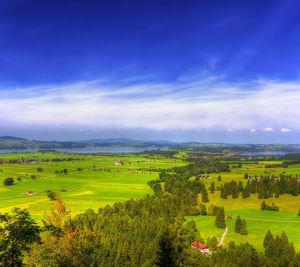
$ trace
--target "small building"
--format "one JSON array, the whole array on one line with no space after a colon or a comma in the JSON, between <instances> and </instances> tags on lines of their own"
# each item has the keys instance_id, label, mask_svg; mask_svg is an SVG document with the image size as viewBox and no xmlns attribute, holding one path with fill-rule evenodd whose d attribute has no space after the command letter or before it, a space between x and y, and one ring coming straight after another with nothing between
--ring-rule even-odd
<instances>
[{"instance_id":1,"label":"small building","mask_svg":"<svg viewBox=\"0 0 300 267\"><path fill-rule=\"evenodd\" d=\"M227 214L226 219L232 219L232 216L228 215Z\"/></svg>"},{"instance_id":2,"label":"small building","mask_svg":"<svg viewBox=\"0 0 300 267\"><path fill-rule=\"evenodd\" d=\"M122 162L121 161L117 161L116 160L115 165L118 166L122 165Z\"/></svg>"},{"instance_id":3,"label":"small building","mask_svg":"<svg viewBox=\"0 0 300 267\"><path fill-rule=\"evenodd\" d=\"M28 191L22 194L27 195L36 195L39 193L34 192L30 190L31 191Z\"/></svg>"},{"instance_id":4,"label":"small building","mask_svg":"<svg viewBox=\"0 0 300 267\"><path fill-rule=\"evenodd\" d=\"M62 192L66 192L68 190L64 189L59 190Z\"/></svg>"},{"instance_id":5,"label":"small building","mask_svg":"<svg viewBox=\"0 0 300 267\"><path fill-rule=\"evenodd\" d=\"M193 241L191 244L192 247L198 249L200 252L205 253L209 252L209 247L204 244L201 243L196 241Z\"/></svg>"}]
</instances>

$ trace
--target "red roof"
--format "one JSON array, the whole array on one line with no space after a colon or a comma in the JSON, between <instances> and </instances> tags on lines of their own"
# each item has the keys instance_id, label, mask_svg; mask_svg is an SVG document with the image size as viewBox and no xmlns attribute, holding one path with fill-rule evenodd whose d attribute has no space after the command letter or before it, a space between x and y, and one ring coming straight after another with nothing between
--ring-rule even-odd
<instances>
[{"instance_id":1,"label":"red roof","mask_svg":"<svg viewBox=\"0 0 300 267\"><path fill-rule=\"evenodd\" d=\"M200 249L205 249L210 248L204 244L201 243L196 241L194 241L190 244L193 244L191 245Z\"/></svg>"}]
</instances>

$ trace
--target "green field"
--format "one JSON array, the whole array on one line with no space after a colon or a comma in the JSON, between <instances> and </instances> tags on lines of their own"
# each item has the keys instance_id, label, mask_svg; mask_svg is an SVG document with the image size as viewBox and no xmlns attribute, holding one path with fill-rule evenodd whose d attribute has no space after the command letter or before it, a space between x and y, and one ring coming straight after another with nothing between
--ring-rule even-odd
<instances>
[{"instance_id":1,"label":"green field","mask_svg":"<svg viewBox=\"0 0 300 267\"><path fill-rule=\"evenodd\" d=\"M300 196L294 196L287 194L282 195L278 198L269 198L265 200L267 204L275 203L279 207L280 211L271 211L261 210L261 204L263 200L258 198L257 194L251 194L251 198L242 199L241 195L235 200L230 196L226 199L221 199L219 191L215 191L212 195L209 191L209 203L205 203L207 207L212 204L225 207L225 214L232 216L232 219L226 219L226 223L229 229L225 239L224 244L228 244L229 241L234 241L238 243L249 242L257 248L261 250L265 234L269 229L275 235L280 235L282 231L285 231L290 241L294 243L296 249L300 251L300 216L298 216L298 211L300 207ZM256 164L245 165L246 167L231 169L231 173L221 173L222 181L218 183L217 178L218 174L211 174L211 178L203 181L207 189L213 180L217 186L225 182L229 182L233 180L238 181L242 181L245 185L247 180L243 179L246 172L252 176L268 175L278 175L282 173L295 175L300 173L300 165L297 164L288 166L288 168L264 168L264 165L270 163L275 164L280 162L269 162L259 162ZM200 232L205 239L214 235L220 239L224 231L215 227L215 216L194 216L187 219L193 219L196 223ZM247 224L248 235L244 236L234 233L235 218L238 216L245 219ZM201 201L201 195L199 195L199 204Z\"/></svg>"},{"instance_id":2,"label":"green field","mask_svg":"<svg viewBox=\"0 0 300 267\"><path fill-rule=\"evenodd\" d=\"M171 159L155 157L151 158L142 156L130 155L103 155L99 156L67 155L62 155L54 153L28 153L24 154L6 154L0 156L0 160L28 159L41 160L58 159L63 160L58 162L49 162L14 164L4 164L0 165L0 207L0 211L4 212L9 210L16 206L28 209L35 219L41 219L45 211L49 209L50 201L47 196L46 190L50 190L61 194L62 198L67 201L67 207L71 210L73 215L83 212L90 208L97 210L101 207L119 201L123 201L133 198L139 198L147 194L152 194L152 191L147 184L147 181L157 179L159 173L154 169L169 169L175 166L181 166L185 164L179 159ZM3 180L7 177L13 177L15 181L15 185L7 186L2 185ZM29 196L22 193L32 191L39 194ZM124 164L120 166L114 165L117 160L121 160ZM69 170L67 174L61 173L56 174L56 170L60 172L65 169ZM37 171L38 168L43 168L42 172ZM64 188L67 192L59 192ZM68 158L74 159L68 162ZM33 174L36 178L31 178ZM16 180L20 177L21 181Z\"/></svg>"},{"instance_id":3,"label":"green field","mask_svg":"<svg viewBox=\"0 0 300 267\"><path fill-rule=\"evenodd\" d=\"M146 154L142 155L126 154L115 155L111 154L93 155L67 155L55 153L40 153L6 154L0 155L0 160L7 160L28 159L36 161L46 160L47 162L16 164L0 164L0 212L10 211L15 206L28 209L34 219L40 221L51 203L45 191L50 190L60 194L67 204L73 215L81 213L90 208L96 210L109 204L134 198L140 198L147 194L151 195L152 191L146 182L159 178L159 170L171 168L188 164L183 158L186 152L180 152L173 158L167 158L158 155L152 156ZM226 214L234 218L226 220L229 230L224 242L227 245L229 241L242 242L249 242L259 249L262 249L262 243L265 233L270 229L275 236L283 231L287 233L290 241L294 242L296 248L300 251L300 217L296 215L300 206L300 196L282 195L278 198L265 200L269 205L273 202L281 208L279 212L260 210L262 200L258 198L256 194L252 194L250 198L244 199L240 198L232 199L230 195L226 200L220 198L220 192L216 190L213 194L209 193L209 202L206 206L213 204L219 206L224 206ZM300 172L300 165L291 165L286 168L265 168L265 164L277 164L281 161L265 161L255 163L250 161L238 168L234 164L230 164L231 168L231 173L221 173L222 181L217 181L218 173L210 173L210 178L198 182L205 183L207 190L213 180L217 186L232 180L241 181L245 184L244 174L247 173L252 176L269 175L273 174L277 176L281 173L296 175ZM201 234L205 239L214 235L220 240L224 230L215 228L215 216L195 216L187 218L195 220ZM234 233L234 223L237 216L246 219L249 234L244 236ZM3 186L3 180L8 177L14 177L15 185ZM38 195L23 195L28 191L33 191ZM121 160L124 164L116 167L115 162ZM199 194L199 204L202 198ZM42 168L42 173L37 169ZM67 168L67 173L62 172ZM60 191L65 188L65 192Z\"/></svg>"}]
</instances>

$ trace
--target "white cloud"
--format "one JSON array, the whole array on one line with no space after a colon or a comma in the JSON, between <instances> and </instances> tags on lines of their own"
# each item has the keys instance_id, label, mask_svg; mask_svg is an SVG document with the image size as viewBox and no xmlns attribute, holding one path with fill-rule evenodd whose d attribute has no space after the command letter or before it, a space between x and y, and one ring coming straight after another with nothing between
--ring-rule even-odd
<instances>
[{"instance_id":1,"label":"white cloud","mask_svg":"<svg viewBox=\"0 0 300 267\"><path fill-rule=\"evenodd\" d=\"M268 132L274 132L274 129L272 128L264 128L263 131Z\"/></svg>"},{"instance_id":2,"label":"white cloud","mask_svg":"<svg viewBox=\"0 0 300 267\"><path fill-rule=\"evenodd\" d=\"M290 129L285 128L281 128L281 130L279 131L284 132L292 132L292 130Z\"/></svg>"},{"instance_id":3,"label":"white cloud","mask_svg":"<svg viewBox=\"0 0 300 267\"><path fill-rule=\"evenodd\" d=\"M211 129L227 129L228 125L232 125L229 129L253 131L261 127L264 131L273 132L274 128L263 128L267 125L280 128L283 123L288 127L283 129L299 129L298 120L300 114L300 81L286 83L260 80L255 82L241 83L228 83L217 77L209 77L205 79L191 82L184 80L180 80L175 83L138 83L134 84L99 81L81 82L68 85L27 88L20 88L12 90L0 91L0 121L5 124L72 125L79 125L78 129L86 129L86 127L123 127L130 128L137 127L158 130L172 130L177 129L188 130Z\"/></svg>"},{"instance_id":4,"label":"white cloud","mask_svg":"<svg viewBox=\"0 0 300 267\"><path fill-rule=\"evenodd\" d=\"M253 128L249 131L252 133L256 132L256 130L257 129Z\"/></svg>"}]
</instances>

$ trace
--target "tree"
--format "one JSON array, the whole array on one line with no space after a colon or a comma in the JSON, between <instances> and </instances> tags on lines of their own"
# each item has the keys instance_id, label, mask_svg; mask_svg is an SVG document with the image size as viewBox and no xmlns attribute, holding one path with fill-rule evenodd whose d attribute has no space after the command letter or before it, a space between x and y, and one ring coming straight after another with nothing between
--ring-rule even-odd
<instances>
[{"instance_id":1,"label":"tree","mask_svg":"<svg viewBox=\"0 0 300 267\"><path fill-rule=\"evenodd\" d=\"M235 231L236 233L240 233L241 231L242 225L242 221L240 217L241 216L238 216L235 223Z\"/></svg>"},{"instance_id":2,"label":"tree","mask_svg":"<svg viewBox=\"0 0 300 267\"><path fill-rule=\"evenodd\" d=\"M241 192L242 192L244 187L243 186L243 182L241 181L239 181L238 186L238 191Z\"/></svg>"},{"instance_id":3,"label":"tree","mask_svg":"<svg viewBox=\"0 0 300 267\"><path fill-rule=\"evenodd\" d=\"M250 197L250 193L249 188L247 185L243 190L242 193L242 198L244 199Z\"/></svg>"},{"instance_id":4,"label":"tree","mask_svg":"<svg viewBox=\"0 0 300 267\"><path fill-rule=\"evenodd\" d=\"M202 202L209 202L208 195L207 191L204 185L203 184L202 191Z\"/></svg>"},{"instance_id":5,"label":"tree","mask_svg":"<svg viewBox=\"0 0 300 267\"><path fill-rule=\"evenodd\" d=\"M158 194L162 193L162 187L160 183L157 183L153 185L153 188L152 188L155 194Z\"/></svg>"},{"instance_id":6,"label":"tree","mask_svg":"<svg viewBox=\"0 0 300 267\"><path fill-rule=\"evenodd\" d=\"M298 216L300 216L300 208L298 211Z\"/></svg>"},{"instance_id":7,"label":"tree","mask_svg":"<svg viewBox=\"0 0 300 267\"><path fill-rule=\"evenodd\" d=\"M215 182L211 182L210 192L213 193L214 193L215 189Z\"/></svg>"},{"instance_id":8,"label":"tree","mask_svg":"<svg viewBox=\"0 0 300 267\"><path fill-rule=\"evenodd\" d=\"M201 202L200 207L200 214L203 215L207 215L207 212L205 204L202 204Z\"/></svg>"},{"instance_id":9,"label":"tree","mask_svg":"<svg viewBox=\"0 0 300 267\"><path fill-rule=\"evenodd\" d=\"M247 179L249 178L248 174L246 173L245 172L244 178Z\"/></svg>"},{"instance_id":10,"label":"tree","mask_svg":"<svg viewBox=\"0 0 300 267\"><path fill-rule=\"evenodd\" d=\"M221 182L222 178L220 174L217 179L218 179L219 182Z\"/></svg>"},{"instance_id":11,"label":"tree","mask_svg":"<svg viewBox=\"0 0 300 267\"><path fill-rule=\"evenodd\" d=\"M48 198L53 201L56 200L56 193L52 191L51 191L47 193Z\"/></svg>"},{"instance_id":12,"label":"tree","mask_svg":"<svg viewBox=\"0 0 300 267\"><path fill-rule=\"evenodd\" d=\"M266 234L263 242L263 246L265 249L273 243L274 241L273 235L271 233L269 229L267 233L268 234Z\"/></svg>"},{"instance_id":13,"label":"tree","mask_svg":"<svg viewBox=\"0 0 300 267\"><path fill-rule=\"evenodd\" d=\"M14 208L10 214L7 213L1 216L0 217L0 222L3 224L0 228L0 260L3 266L21 266L23 258L23 253L30 251L30 245L36 241L40 240L39 234L40 232L40 228L31 218L29 212L25 209Z\"/></svg>"},{"instance_id":14,"label":"tree","mask_svg":"<svg viewBox=\"0 0 300 267\"><path fill-rule=\"evenodd\" d=\"M241 227L240 234L243 235L248 235L248 233L245 219L242 219L241 222Z\"/></svg>"},{"instance_id":15,"label":"tree","mask_svg":"<svg viewBox=\"0 0 300 267\"><path fill-rule=\"evenodd\" d=\"M227 195L226 195L224 187L221 185L220 190L220 197L224 199L227 199Z\"/></svg>"},{"instance_id":16,"label":"tree","mask_svg":"<svg viewBox=\"0 0 300 267\"><path fill-rule=\"evenodd\" d=\"M233 186L232 191L232 198L234 199L238 198L239 194L239 192L237 186Z\"/></svg>"},{"instance_id":17,"label":"tree","mask_svg":"<svg viewBox=\"0 0 300 267\"><path fill-rule=\"evenodd\" d=\"M207 246L209 246L210 250L215 250L217 246L218 242L216 237L214 236L212 237L207 239L207 243L206 241Z\"/></svg>"},{"instance_id":18,"label":"tree","mask_svg":"<svg viewBox=\"0 0 300 267\"><path fill-rule=\"evenodd\" d=\"M225 214L223 206L222 208L221 206L218 210L216 217L216 219L215 223L216 227L220 228L224 228L226 227L225 220Z\"/></svg>"},{"instance_id":19,"label":"tree","mask_svg":"<svg viewBox=\"0 0 300 267\"><path fill-rule=\"evenodd\" d=\"M267 208L266 202L264 200L261 205L261 210L266 210Z\"/></svg>"},{"instance_id":20,"label":"tree","mask_svg":"<svg viewBox=\"0 0 300 267\"><path fill-rule=\"evenodd\" d=\"M13 185L14 183L14 179L10 177L8 177L4 179L3 184L6 186Z\"/></svg>"}]
</instances>

